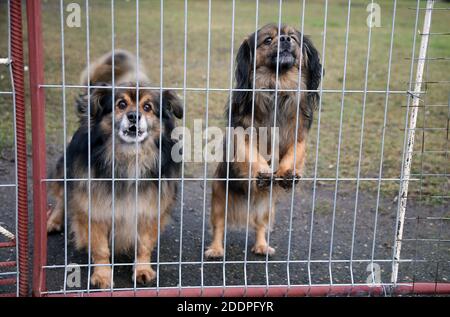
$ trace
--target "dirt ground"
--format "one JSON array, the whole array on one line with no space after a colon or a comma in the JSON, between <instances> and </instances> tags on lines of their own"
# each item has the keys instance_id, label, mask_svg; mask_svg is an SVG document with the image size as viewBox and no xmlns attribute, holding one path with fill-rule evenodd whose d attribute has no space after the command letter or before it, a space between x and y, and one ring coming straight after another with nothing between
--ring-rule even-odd
<instances>
[{"instance_id":1,"label":"dirt ground","mask_svg":"<svg viewBox=\"0 0 450 317\"><path fill-rule=\"evenodd\" d=\"M209 243L211 238L208 228L208 219L210 188L207 188L206 217L205 222L207 230L203 231L203 182L185 181L184 189L183 225L180 233L181 211L179 197L170 223L161 235L160 248L154 251L152 261L157 263L158 251L160 265L153 264L153 268L158 269L159 279L150 286L170 287L211 285L244 285L246 276L247 285L272 285L295 284L306 284L351 283L353 278L354 283L365 283L369 275L368 266L371 259L376 215L375 211L376 197L363 191L359 193L357 213L355 217L355 192L345 188L339 190L333 224L334 185L319 183L316 189L316 204L312 221L312 205L313 183L304 181L294 200L290 246L289 245L290 194L278 204L274 229L270 235L270 244L276 248L276 254L268 259L254 255L249 251L254 241L253 233L249 232L247 259L248 263L244 264L245 256L245 232L229 232L227 236L226 263L221 260L200 262L202 253L202 233L206 234L204 246ZM404 282L419 281L444 282L450 279L450 250L449 245L450 233L448 221L433 221L425 217L443 217L448 211L445 206L421 204L412 200L408 204L405 234L401 258L406 261L400 265L399 280ZM378 211L373 258L379 266L382 282L390 282L397 203L392 197L382 197ZM88 288L88 273L85 264L89 262L85 252L76 251L70 237L62 233L48 236L48 266L72 263L81 264L81 284L79 288L66 287L68 291ZM0 193L0 223L14 233L15 226L15 210L14 189L1 188ZM114 281L117 288L132 288L132 266L119 264L132 262L132 257L116 255L115 260ZM50 291L62 291L64 282L64 268L47 268L47 284ZM0 163L0 183L6 183L14 178L14 162L12 155L3 153ZM14 260L14 251L1 250L0 260ZM32 235L32 204L30 187L30 238ZM311 260L308 273L309 245L311 235ZM9 290L4 286L0 286L0 293ZM67 241L67 260L65 256L65 241ZM329 265L330 251L333 262ZM48 159L53 161L56 156L52 155ZM288 255L291 263L287 264ZM33 250L32 239L30 249ZM350 267L350 259L354 260Z\"/></svg>"}]
</instances>

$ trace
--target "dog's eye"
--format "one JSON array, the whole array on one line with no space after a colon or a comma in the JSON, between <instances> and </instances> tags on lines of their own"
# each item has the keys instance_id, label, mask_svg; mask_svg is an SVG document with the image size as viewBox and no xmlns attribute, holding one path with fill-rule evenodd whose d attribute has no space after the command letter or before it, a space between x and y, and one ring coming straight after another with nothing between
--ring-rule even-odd
<instances>
[{"instance_id":1,"label":"dog's eye","mask_svg":"<svg viewBox=\"0 0 450 317\"><path fill-rule=\"evenodd\" d=\"M271 37L267 37L264 41L264 44L268 45L272 43L272 38Z\"/></svg>"},{"instance_id":2,"label":"dog's eye","mask_svg":"<svg viewBox=\"0 0 450 317\"><path fill-rule=\"evenodd\" d=\"M143 109L145 112L149 112L151 109L151 105L149 104L144 104Z\"/></svg>"},{"instance_id":3,"label":"dog's eye","mask_svg":"<svg viewBox=\"0 0 450 317\"><path fill-rule=\"evenodd\" d=\"M127 107L127 103L124 101L120 101L118 104L118 108L122 110L126 108Z\"/></svg>"}]
</instances>

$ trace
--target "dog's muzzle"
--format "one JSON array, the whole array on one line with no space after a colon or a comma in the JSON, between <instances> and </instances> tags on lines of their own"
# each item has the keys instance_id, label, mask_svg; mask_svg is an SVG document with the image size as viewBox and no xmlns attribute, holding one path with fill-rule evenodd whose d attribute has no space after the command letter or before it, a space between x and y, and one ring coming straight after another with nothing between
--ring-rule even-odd
<instances>
[{"instance_id":1,"label":"dog's muzzle","mask_svg":"<svg viewBox=\"0 0 450 317\"><path fill-rule=\"evenodd\" d=\"M143 115L139 112L134 111L130 111L125 115L122 118L119 129L119 135L122 140L127 143L133 143L140 142L144 141L148 134L147 129L148 131L148 125Z\"/></svg>"},{"instance_id":2,"label":"dog's muzzle","mask_svg":"<svg viewBox=\"0 0 450 317\"><path fill-rule=\"evenodd\" d=\"M278 64L279 71L285 71L291 68L295 63L295 57L292 51L292 43L293 39L287 35L281 35L279 41L279 54L276 50L272 57L272 66L275 70Z\"/></svg>"}]
</instances>

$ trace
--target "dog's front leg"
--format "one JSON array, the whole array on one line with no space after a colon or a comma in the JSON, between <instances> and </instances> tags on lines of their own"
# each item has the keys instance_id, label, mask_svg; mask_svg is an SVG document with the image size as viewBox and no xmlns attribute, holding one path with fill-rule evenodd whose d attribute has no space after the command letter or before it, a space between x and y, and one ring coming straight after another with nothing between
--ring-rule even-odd
<instances>
[{"instance_id":1,"label":"dog's front leg","mask_svg":"<svg viewBox=\"0 0 450 317\"><path fill-rule=\"evenodd\" d=\"M269 223L271 220L271 226L273 226L273 222L274 220L273 216L275 212L275 202L276 201L272 200L272 204L273 205L269 206L269 198L265 196L265 204L263 204L263 217L257 218L255 220L255 225L254 223L255 228L256 238L255 244L252 248L252 252L258 255L268 255L270 256L275 254L275 248L270 247L266 239L266 231L270 229L269 227Z\"/></svg>"},{"instance_id":2,"label":"dog's front leg","mask_svg":"<svg viewBox=\"0 0 450 317\"><path fill-rule=\"evenodd\" d=\"M133 275L133 279L138 283L145 285L154 280L156 276L156 272L152 269L150 264L151 260L151 254L157 240L158 232L158 228L156 222L142 219L139 223L138 230L139 237L137 255L137 259Z\"/></svg>"},{"instance_id":3,"label":"dog's front leg","mask_svg":"<svg viewBox=\"0 0 450 317\"><path fill-rule=\"evenodd\" d=\"M56 197L56 203L54 207L47 212L47 231L48 233L59 232L62 230L64 223L64 204L63 199L61 196L57 196L59 197Z\"/></svg>"},{"instance_id":4,"label":"dog's front leg","mask_svg":"<svg viewBox=\"0 0 450 317\"><path fill-rule=\"evenodd\" d=\"M297 144L293 143L288 149L286 153L282 158L280 162L279 167L275 175L276 178L284 178L278 182L281 186L286 189L291 188L293 179L297 183L301 175L305 163L306 149L306 140L300 140Z\"/></svg>"},{"instance_id":5,"label":"dog's front leg","mask_svg":"<svg viewBox=\"0 0 450 317\"><path fill-rule=\"evenodd\" d=\"M272 177L272 169L268 164L266 160L258 151L256 142L253 142L253 147L250 146L250 142L246 141L244 147L238 147L237 152L237 159L244 157L246 162L252 165L252 173L251 177L257 177L256 185L260 188L264 188L270 185L270 181ZM249 169L248 165L244 164L242 169L243 174L248 173Z\"/></svg>"},{"instance_id":6,"label":"dog's front leg","mask_svg":"<svg viewBox=\"0 0 450 317\"><path fill-rule=\"evenodd\" d=\"M112 270L110 264L110 253L108 237L109 235L109 229L107 224L100 223L92 220L91 225L91 252L93 261L95 265L101 265L94 267L94 271L91 277L91 284L99 288L104 289L110 288L113 284L113 281L111 280L112 274ZM86 225L85 229L87 234L88 227Z\"/></svg>"},{"instance_id":7,"label":"dog's front leg","mask_svg":"<svg viewBox=\"0 0 450 317\"><path fill-rule=\"evenodd\" d=\"M223 241L224 237L225 223L225 187L223 182L218 181L214 181L212 187L211 217L210 218L213 236L213 239L210 245L205 252L205 258L218 258L223 257L224 253Z\"/></svg>"}]
</instances>

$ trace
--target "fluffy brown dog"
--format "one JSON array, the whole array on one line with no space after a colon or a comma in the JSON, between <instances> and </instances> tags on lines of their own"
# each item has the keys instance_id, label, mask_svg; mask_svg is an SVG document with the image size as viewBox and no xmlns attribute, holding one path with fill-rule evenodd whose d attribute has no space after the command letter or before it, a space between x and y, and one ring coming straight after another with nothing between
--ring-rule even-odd
<instances>
[{"instance_id":1,"label":"fluffy brown dog","mask_svg":"<svg viewBox=\"0 0 450 317\"><path fill-rule=\"evenodd\" d=\"M235 87L239 91L232 91L226 115L230 118L229 127L246 129L252 126L252 116L253 120L254 133L258 134L261 128L270 128L274 126L274 120L276 115L275 125L278 129L277 151L280 163L271 162L272 134L267 138L268 144L261 144L259 135L255 136L252 150L250 139L247 134L245 141L231 146L237 155L244 154L244 161L237 161L235 156L227 161L227 136L225 140L224 161L217 166L215 177L223 180L213 181L212 196L211 220L213 235L213 241L205 253L205 257L222 257L224 253L223 242L225 223L227 219L227 227L246 226L248 197L250 194L250 206L248 222L256 232L256 242L251 251L261 255L272 254L276 251L269 246L266 240L266 232L269 222L273 224L276 202L283 190L291 188L301 175L305 161L307 136L313 120L313 112L320 97L316 91L302 92L298 95L297 89L306 90L317 90L321 80L322 68L318 53L310 40L292 27L283 25L278 35L278 25L270 24L258 30L257 35L253 34L243 41L236 58ZM262 155L258 149L262 146L268 149L269 157ZM250 183L244 179L249 177L258 179ZM273 190L272 203L270 204L270 186ZM233 180L228 180L228 198L226 197L227 189L227 176ZM255 35L257 41L255 55ZM235 140L237 135L229 135ZM278 89L276 97L274 89ZM298 133L296 142L296 127ZM244 180L234 180L240 177ZM252 91L253 87L259 90Z\"/></svg>"},{"instance_id":2,"label":"fluffy brown dog","mask_svg":"<svg viewBox=\"0 0 450 317\"><path fill-rule=\"evenodd\" d=\"M161 178L174 178L179 176L179 163L174 162L171 157L171 149L175 142L169 137L175 126L175 117L181 118L183 114L180 99L171 91L163 91L161 96L159 91L131 88L136 86L136 82L123 82L138 74L139 79L146 79L139 69L130 53L118 50L113 58L111 53L102 57L91 65L90 70L91 85L100 86L111 83L113 74L112 63L114 58L115 89L104 87L92 89L90 96L84 94L77 100L77 108L80 119L80 125L67 148L65 162L63 156L59 160L52 177L60 179L64 178L64 164L66 162L67 188L67 214L70 220L70 226L77 248L82 249L90 248L93 262L103 266L95 266L91 278L91 284L103 288L111 288L110 244L113 238L116 253L137 250L133 278L139 283L146 284L155 278L156 274L148 263L158 235L158 217L161 231L168 220L177 189L175 182L166 180L157 181L148 179L159 178L159 165L161 165ZM53 182L51 187L56 203L47 223L48 232L61 230L64 219L64 182ZM87 84L87 70L82 77L82 83ZM158 186L161 186L160 204L158 204ZM114 191L111 179L114 165ZM144 82L139 82L140 87L149 86Z\"/></svg>"}]
</instances>

